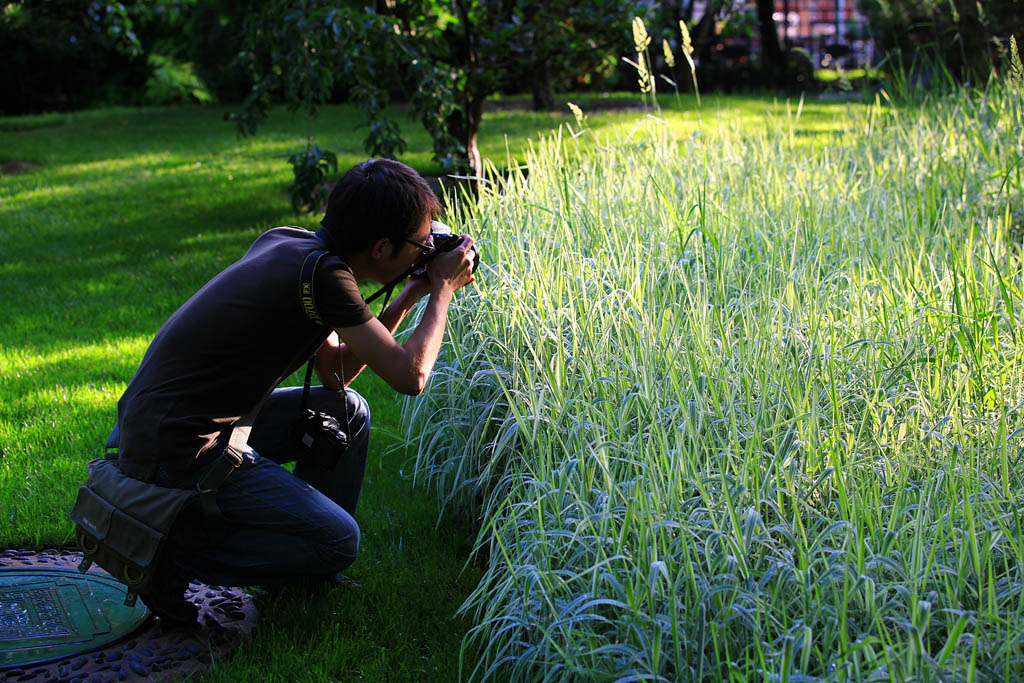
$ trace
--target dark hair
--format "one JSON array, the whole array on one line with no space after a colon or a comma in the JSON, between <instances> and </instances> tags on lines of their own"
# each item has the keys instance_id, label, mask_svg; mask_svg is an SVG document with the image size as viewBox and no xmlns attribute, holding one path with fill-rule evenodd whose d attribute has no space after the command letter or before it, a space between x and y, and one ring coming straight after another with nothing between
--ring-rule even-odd
<instances>
[{"instance_id":1,"label":"dark hair","mask_svg":"<svg viewBox=\"0 0 1024 683\"><path fill-rule=\"evenodd\" d=\"M388 159L370 159L349 169L335 185L330 194L325 214L321 224L328 233L335 249L342 252L359 251L381 237L388 237L396 249L402 245L403 240L415 234L425 218L437 218L441 209L439 201L424 179L413 169L399 162Z\"/></svg>"}]
</instances>

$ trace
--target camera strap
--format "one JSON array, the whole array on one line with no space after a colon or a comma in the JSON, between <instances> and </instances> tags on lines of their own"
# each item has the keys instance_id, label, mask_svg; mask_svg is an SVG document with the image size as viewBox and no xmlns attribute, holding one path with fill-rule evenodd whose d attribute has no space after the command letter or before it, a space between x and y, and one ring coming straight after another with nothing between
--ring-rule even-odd
<instances>
[{"instance_id":1,"label":"camera strap","mask_svg":"<svg viewBox=\"0 0 1024 683\"><path fill-rule=\"evenodd\" d=\"M366 303L370 303L382 295L386 295L381 309L382 313L386 307L394 288L402 281L414 272L422 267L439 253L435 251L428 255L424 256L402 273L380 288L369 297L365 299Z\"/></svg>"},{"instance_id":2,"label":"camera strap","mask_svg":"<svg viewBox=\"0 0 1024 683\"><path fill-rule=\"evenodd\" d=\"M307 255L300 272L300 300L304 314L313 322L326 327L316 307L314 277L317 266L324 256L331 253L325 250L314 250ZM308 397L312 378L313 364L316 356L315 352L307 361L300 410L300 416L305 414L308 404ZM338 356L340 377L336 375L341 387L341 391L345 392L345 386L343 360L341 349L339 344ZM347 392L343 403L346 434L350 429L350 418L348 412Z\"/></svg>"},{"instance_id":3,"label":"camera strap","mask_svg":"<svg viewBox=\"0 0 1024 683\"><path fill-rule=\"evenodd\" d=\"M368 305L382 295L386 295L382 309L382 313L390 298L394 287L423 264L418 262L388 283L384 285L364 301ZM337 253L337 246L327 229L323 228L314 233L333 253ZM310 291L312 287L311 278L320 257L316 258L307 277L307 268L311 257L307 257L302 270L302 282L310 282ZM322 323L318 317L314 318L310 315L310 309L306 308L305 299L303 297L303 306L308 316L316 322ZM311 310L316 315L315 304ZM320 250L312 252L320 255ZM324 250L323 254L329 253ZM305 296L304 292L301 296Z\"/></svg>"},{"instance_id":4,"label":"camera strap","mask_svg":"<svg viewBox=\"0 0 1024 683\"><path fill-rule=\"evenodd\" d=\"M300 414L304 414L308 406L308 396L310 388L315 354L309 360L306 365L305 377L304 382L300 410Z\"/></svg>"}]
</instances>

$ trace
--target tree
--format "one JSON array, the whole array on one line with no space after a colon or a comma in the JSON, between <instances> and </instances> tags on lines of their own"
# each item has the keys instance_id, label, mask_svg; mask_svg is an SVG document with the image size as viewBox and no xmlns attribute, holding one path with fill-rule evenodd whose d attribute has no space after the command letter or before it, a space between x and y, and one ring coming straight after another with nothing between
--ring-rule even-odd
<instances>
[{"instance_id":1,"label":"tree","mask_svg":"<svg viewBox=\"0 0 1024 683\"><path fill-rule=\"evenodd\" d=\"M534 110L554 109L554 87L558 81L575 77L598 68L610 54L617 56L620 48L628 44L628 27L634 12L633 3L610 0L583 3L567 1L533 0L521 0L514 4L512 20L519 28L509 37L518 73L508 70L508 76L516 75L530 82Z\"/></svg>"},{"instance_id":2,"label":"tree","mask_svg":"<svg viewBox=\"0 0 1024 683\"><path fill-rule=\"evenodd\" d=\"M145 60L133 60L142 52L133 22L122 2L93 2L89 0L22 0L4 4L0 14L0 114L15 114L41 110L83 107L105 98L115 98L119 88L140 87L146 80Z\"/></svg>"},{"instance_id":3,"label":"tree","mask_svg":"<svg viewBox=\"0 0 1024 683\"><path fill-rule=\"evenodd\" d=\"M571 0L414 0L392 4L380 2L373 8L334 7L323 0L303 0L297 4L271 0L246 22L245 60L255 83L241 111L233 116L243 132L252 133L278 94L293 107L305 107L311 116L341 78L350 84L350 96L364 105L370 129L364 146L371 155L394 156L405 148L398 125L385 116L393 87L406 94L416 115L434 140L434 158L447 171L466 169L478 177L483 172L477 141L486 98L528 74L539 79L538 101L550 105L551 83L598 61L613 44L613 36L627 36L631 7L629 0L597 0L583 8Z\"/></svg>"},{"instance_id":4,"label":"tree","mask_svg":"<svg viewBox=\"0 0 1024 683\"><path fill-rule=\"evenodd\" d=\"M923 79L930 76L926 70L941 65L955 80L978 83L985 81L994 65L1000 63L994 57L1015 32L1019 39L1024 20L1024 3L1019 0L994 0L980 4L975 0L861 0L861 6L868 18L879 51L892 55L899 55L903 68L916 70ZM932 63L914 64L921 57ZM899 66L891 61L890 67Z\"/></svg>"},{"instance_id":5,"label":"tree","mask_svg":"<svg viewBox=\"0 0 1024 683\"><path fill-rule=\"evenodd\" d=\"M765 82L771 84L778 84L785 69L784 55L780 45L774 18L774 0L757 0L757 12L762 52L762 72Z\"/></svg>"}]
</instances>

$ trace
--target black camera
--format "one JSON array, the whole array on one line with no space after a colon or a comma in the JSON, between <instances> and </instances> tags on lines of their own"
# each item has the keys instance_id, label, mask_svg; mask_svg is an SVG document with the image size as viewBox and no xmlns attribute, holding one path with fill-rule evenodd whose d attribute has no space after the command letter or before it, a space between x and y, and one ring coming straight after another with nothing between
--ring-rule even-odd
<instances>
[{"instance_id":1,"label":"black camera","mask_svg":"<svg viewBox=\"0 0 1024 683\"><path fill-rule=\"evenodd\" d=\"M427 266L432 259L442 253L449 252L460 246L464 241L461 236L452 234L451 228L438 221L431 221L431 236L433 245L431 251L427 252L409 268L364 300L368 304L385 294L385 308L394 287L407 277L418 278L425 278ZM475 274L480 262L480 255L475 245L471 245L470 249L473 255L474 261L472 270Z\"/></svg>"},{"instance_id":2,"label":"black camera","mask_svg":"<svg viewBox=\"0 0 1024 683\"><path fill-rule=\"evenodd\" d=\"M331 471L335 470L338 462L348 447L348 436L335 418L327 414L306 409L294 426L291 437L294 444L300 450L302 459L307 460L319 468Z\"/></svg>"},{"instance_id":3,"label":"black camera","mask_svg":"<svg viewBox=\"0 0 1024 683\"><path fill-rule=\"evenodd\" d=\"M452 251L460 246L465 239L461 236L453 234L451 228L438 221L431 221L431 235L433 246L433 250L425 255L410 274L411 277L425 277L427 264L439 254ZM474 260L472 271L475 273L479 265L480 255L475 245L470 247Z\"/></svg>"}]
</instances>

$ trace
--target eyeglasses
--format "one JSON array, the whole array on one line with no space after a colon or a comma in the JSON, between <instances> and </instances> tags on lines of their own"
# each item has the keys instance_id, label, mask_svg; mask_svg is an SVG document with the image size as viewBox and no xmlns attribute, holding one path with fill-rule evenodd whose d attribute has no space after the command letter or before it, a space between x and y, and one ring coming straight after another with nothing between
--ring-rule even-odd
<instances>
[{"instance_id":1,"label":"eyeglasses","mask_svg":"<svg viewBox=\"0 0 1024 683\"><path fill-rule=\"evenodd\" d=\"M423 243L419 242L406 238L405 237L405 241L416 246L417 247L426 254L431 253L434 249L433 242L433 238L432 234L428 233L427 238L428 243Z\"/></svg>"}]
</instances>

